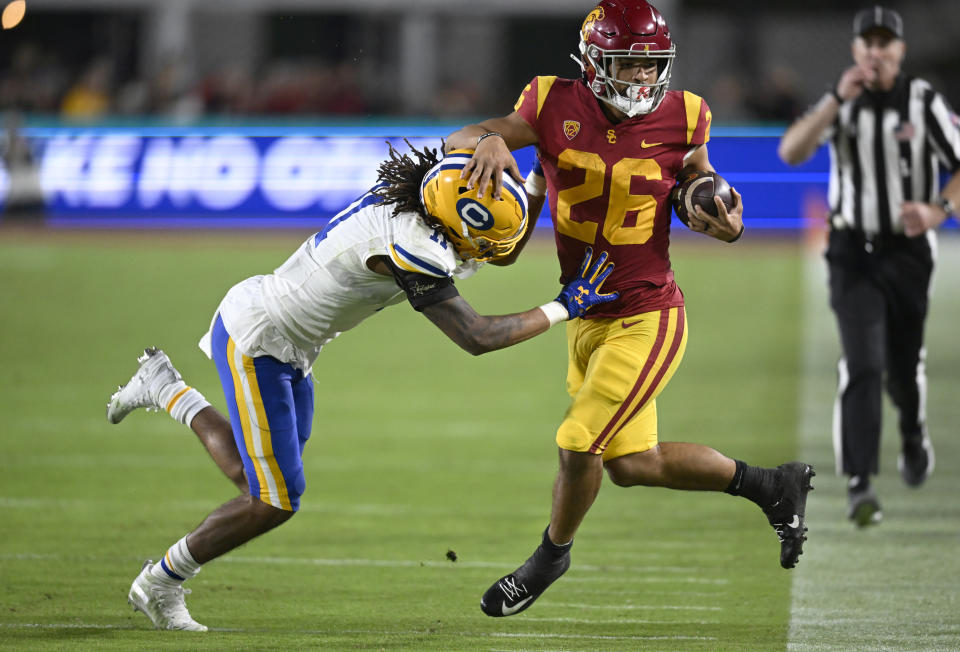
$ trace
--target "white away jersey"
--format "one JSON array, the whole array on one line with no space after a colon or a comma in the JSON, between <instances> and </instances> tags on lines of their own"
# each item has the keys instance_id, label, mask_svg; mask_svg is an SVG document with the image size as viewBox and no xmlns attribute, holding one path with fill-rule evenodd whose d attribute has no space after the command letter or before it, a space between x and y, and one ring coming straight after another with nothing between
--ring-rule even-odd
<instances>
[{"instance_id":1,"label":"white away jersey","mask_svg":"<svg viewBox=\"0 0 960 652\"><path fill-rule=\"evenodd\" d=\"M307 373L324 345L384 307L401 302L406 297L394 278L371 272L366 263L372 257L386 255L398 268L435 277L467 278L481 266L473 261L462 262L442 233L425 224L416 213L392 214L394 206L382 204L376 196L368 192L332 219L324 230L308 238L291 257L271 274L252 277L231 288L217 309L226 329L241 351L251 357L268 355L293 365ZM200 342L200 348L211 357L209 331Z\"/></svg>"}]
</instances>

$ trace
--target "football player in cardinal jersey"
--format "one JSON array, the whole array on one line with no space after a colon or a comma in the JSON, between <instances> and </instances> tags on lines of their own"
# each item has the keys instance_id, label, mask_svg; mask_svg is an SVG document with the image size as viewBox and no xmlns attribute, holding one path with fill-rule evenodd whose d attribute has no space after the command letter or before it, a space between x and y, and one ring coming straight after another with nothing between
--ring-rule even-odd
<instances>
[{"instance_id":1,"label":"football player in cardinal jersey","mask_svg":"<svg viewBox=\"0 0 960 652\"><path fill-rule=\"evenodd\" d=\"M553 301L524 312L500 316L479 316L458 292L452 279L470 277L485 262L499 264L512 261L511 252L528 232L527 197L520 183L505 178L503 202L481 197L461 180L461 172L473 151L451 152L438 161L436 150L414 150L415 159L391 149L391 158L380 166L379 183L332 219L323 230L311 236L274 273L250 277L228 290L199 346L216 364L228 405L229 419L212 407L199 391L188 386L162 350L146 349L134 377L110 397L106 418L116 424L137 408L163 410L195 432L219 467L237 486L241 494L214 511L196 528L171 546L156 564L148 561L132 584L127 598L134 608L145 613L158 628L203 631L208 629L193 619L185 606L183 582L199 573L202 565L288 520L297 511L305 486L302 453L311 431L314 407L311 369L324 345L363 320L405 299L462 348L475 355L516 344L548 330L552 325L581 315L592 306L617 299L616 293L602 293L600 287L613 269L606 254L587 250L580 270Z\"/></svg>"},{"instance_id":2,"label":"football player in cardinal jersey","mask_svg":"<svg viewBox=\"0 0 960 652\"><path fill-rule=\"evenodd\" d=\"M685 350L687 330L683 296L675 282L668 255L672 201L678 180L695 170L713 171L707 151L712 115L705 101L693 93L668 90L676 49L663 16L645 0L603 0L585 17L579 37L580 80L538 75L525 87L511 114L462 128L447 139L449 149L476 148L463 174L469 185L485 188L504 173L520 178L511 150L535 144L540 164L527 178L528 193L548 196L562 279L573 279L585 250L605 251L617 266L607 282L620 298L567 325L569 356L567 386L572 402L556 434L560 458L549 524L535 553L517 570L494 583L482 598L481 607L490 617L521 613L568 568L573 537L598 492L604 468L617 486L659 486L677 489L724 491L749 498L761 507L781 540L781 566L795 567L805 538L805 504L813 469L797 461L769 469L750 466L702 445L658 441L655 400L677 368ZM730 243L743 233L741 197L734 191L735 205L728 211L718 196L716 218L697 207L689 228ZM535 216L543 198L531 200ZM494 196L503 194L494 182Z\"/></svg>"}]
</instances>

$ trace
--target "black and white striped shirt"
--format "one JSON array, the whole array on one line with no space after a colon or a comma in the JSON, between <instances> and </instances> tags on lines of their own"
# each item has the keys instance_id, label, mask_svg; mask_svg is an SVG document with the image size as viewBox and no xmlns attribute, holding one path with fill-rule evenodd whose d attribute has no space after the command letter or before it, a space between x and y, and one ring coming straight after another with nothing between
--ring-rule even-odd
<instances>
[{"instance_id":1,"label":"black and white striped shirt","mask_svg":"<svg viewBox=\"0 0 960 652\"><path fill-rule=\"evenodd\" d=\"M829 185L829 203L834 227L858 229L867 235L903 233L900 208L903 201L935 202L939 195L940 163L953 174L960 168L960 129L955 115L941 94L935 92L926 80L900 75L889 93L864 92L855 99L843 103L831 129L826 134L830 147L831 171Z\"/></svg>"}]
</instances>

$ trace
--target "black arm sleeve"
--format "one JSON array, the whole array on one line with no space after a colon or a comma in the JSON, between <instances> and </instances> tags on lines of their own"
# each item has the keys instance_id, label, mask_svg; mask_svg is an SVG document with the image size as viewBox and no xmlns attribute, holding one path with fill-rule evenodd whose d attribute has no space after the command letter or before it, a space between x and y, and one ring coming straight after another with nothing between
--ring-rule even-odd
<instances>
[{"instance_id":1,"label":"black arm sleeve","mask_svg":"<svg viewBox=\"0 0 960 652\"><path fill-rule=\"evenodd\" d=\"M409 302L415 310L421 311L427 307L459 295L452 278L448 277L440 278L408 271L398 267L387 257L385 261L392 273L398 286L406 293Z\"/></svg>"}]
</instances>

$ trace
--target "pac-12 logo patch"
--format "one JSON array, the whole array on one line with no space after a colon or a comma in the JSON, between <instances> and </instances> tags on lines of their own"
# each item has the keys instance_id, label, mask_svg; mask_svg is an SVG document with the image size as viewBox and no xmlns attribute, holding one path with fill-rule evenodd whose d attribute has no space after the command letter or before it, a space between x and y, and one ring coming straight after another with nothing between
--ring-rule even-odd
<instances>
[{"instance_id":1,"label":"pac-12 logo patch","mask_svg":"<svg viewBox=\"0 0 960 652\"><path fill-rule=\"evenodd\" d=\"M578 135L581 126L579 122L572 120L565 120L563 124L563 129L565 136L570 140L574 139Z\"/></svg>"}]
</instances>

